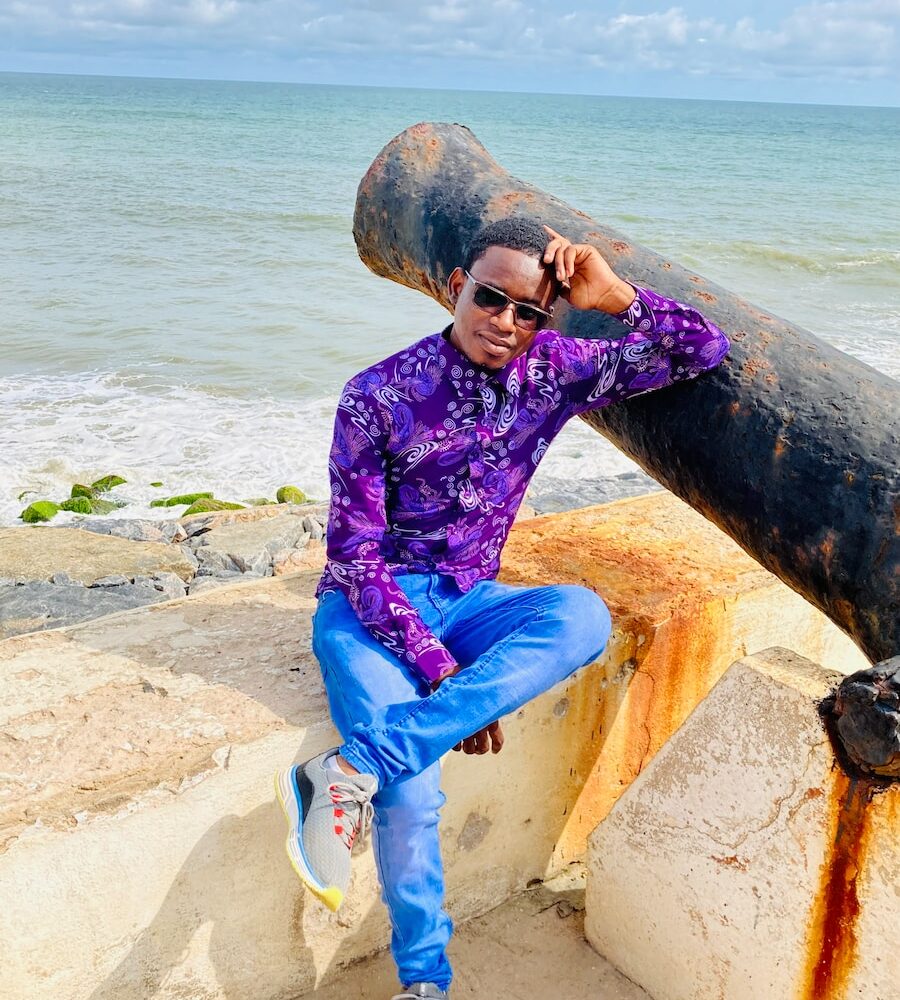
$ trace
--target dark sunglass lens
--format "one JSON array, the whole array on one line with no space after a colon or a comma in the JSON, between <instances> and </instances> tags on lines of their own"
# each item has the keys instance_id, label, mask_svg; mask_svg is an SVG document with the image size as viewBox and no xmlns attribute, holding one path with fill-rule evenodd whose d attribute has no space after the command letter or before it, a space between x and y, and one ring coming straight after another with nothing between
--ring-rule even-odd
<instances>
[{"instance_id":1,"label":"dark sunglass lens","mask_svg":"<svg viewBox=\"0 0 900 1000\"><path fill-rule=\"evenodd\" d=\"M479 308L500 310L505 307L509 301L508 297L502 293L494 289L484 285L476 285L473 296L473 300Z\"/></svg>"},{"instance_id":2,"label":"dark sunglass lens","mask_svg":"<svg viewBox=\"0 0 900 1000\"><path fill-rule=\"evenodd\" d=\"M543 314L535 309L526 305L518 305L516 308L516 316L521 325L526 326L536 326Z\"/></svg>"}]
</instances>

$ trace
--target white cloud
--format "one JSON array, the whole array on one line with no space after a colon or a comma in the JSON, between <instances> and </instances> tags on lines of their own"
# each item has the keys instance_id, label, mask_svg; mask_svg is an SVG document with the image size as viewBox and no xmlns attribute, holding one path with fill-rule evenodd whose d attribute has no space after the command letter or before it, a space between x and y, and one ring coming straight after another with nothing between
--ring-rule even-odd
<instances>
[{"instance_id":1,"label":"white cloud","mask_svg":"<svg viewBox=\"0 0 900 1000\"><path fill-rule=\"evenodd\" d=\"M566 25L579 52L593 65L608 67L635 65L649 69L681 69L690 73L718 74L749 79L804 76L815 79L831 73L847 79L897 75L900 70L900 0L844 0L806 4L791 11L776 24L764 26L753 17L741 17L731 22L711 17L689 18L681 6L647 14L618 14L599 21L582 12Z\"/></svg>"},{"instance_id":2,"label":"white cloud","mask_svg":"<svg viewBox=\"0 0 900 1000\"><path fill-rule=\"evenodd\" d=\"M763 20L756 5L752 16L699 15L698 0L651 11L624 0L616 13L598 15L593 4L555 11L551 5L530 0L446 0L423 5L415 0L33 0L0 0L0 38L7 49L120 54L123 49L148 55L182 49L212 53L253 53L285 59L348 54L371 59L429 57L436 60L516 65L526 57L534 67L552 70L556 84L567 73L578 90L578 71L592 67L716 75L748 79L840 79L897 78L900 68L900 0L828 0L797 5L778 20Z\"/></svg>"}]
</instances>

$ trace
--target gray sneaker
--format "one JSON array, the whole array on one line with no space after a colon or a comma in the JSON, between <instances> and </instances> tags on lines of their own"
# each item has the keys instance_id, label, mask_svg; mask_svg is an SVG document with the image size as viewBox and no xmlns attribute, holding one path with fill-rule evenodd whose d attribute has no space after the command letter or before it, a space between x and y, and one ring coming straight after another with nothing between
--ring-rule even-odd
<instances>
[{"instance_id":1,"label":"gray sneaker","mask_svg":"<svg viewBox=\"0 0 900 1000\"><path fill-rule=\"evenodd\" d=\"M449 1000L449 991L442 990L432 983L416 982L405 988L403 992L395 995L392 1000L434 1000Z\"/></svg>"},{"instance_id":2,"label":"gray sneaker","mask_svg":"<svg viewBox=\"0 0 900 1000\"><path fill-rule=\"evenodd\" d=\"M377 790L377 779L367 774L347 775L329 759L337 753L333 748L301 764L275 774L276 793L289 824L286 851L295 870L306 886L332 911L336 911L343 902L350 879L350 855L355 843L364 841L373 813L371 798Z\"/></svg>"}]
</instances>

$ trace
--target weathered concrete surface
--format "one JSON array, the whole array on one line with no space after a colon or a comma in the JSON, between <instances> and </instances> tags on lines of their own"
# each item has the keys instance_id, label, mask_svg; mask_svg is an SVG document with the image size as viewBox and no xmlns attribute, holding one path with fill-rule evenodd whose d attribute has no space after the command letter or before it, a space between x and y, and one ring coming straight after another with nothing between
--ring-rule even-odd
<instances>
[{"instance_id":1,"label":"weathered concrete surface","mask_svg":"<svg viewBox=\"0 0 900 1000\"><path fill-rule=\"evenodd\" d=\"M588 1000L649 1000L647 994L594 952L584 939L583 895L561 887L562 877L517 896L498 908L457 928L449 949L455 972L452 995L461 998L483 997L492 1000L562 1000L567 997ZM346 1000L351 997L363 1000L385 1000L397 992L396 970L388 953L383 952L345 971L337 982L306 995L317 1000Z\"/></svg>"},{"instance_id":2,"label":"weathered concrete surface","mask_svg":"<svg viewBox=\"0 0 900 1000\"><path fill-rule=\"evenodd\" d=\"M99 578L116 574L131 577L166 572L175 573L184 580L190 579L196 571L193 562L181 552L178 546L159 542L142 542L68 528L38 527L0 528L0 578L47 580L55 573L65 573L73 580L89 585Z\"/></svg>"},{"instance_id":3,"label":"weathered concrete surface","mask_svg":"<svg viewBox=\"0 0 900 1000\"><path fill-rule=\"evenodd\" d=\"M900 785L874 795L872 786L850 781L838 767L817 713L817 703L837 676L788 650L772 648L738 661L630 788L590 838L586 933L597 950L657 1000L758 1000L762 997L790 1000L897 1000L900 980L900 957L893 940L900 921Z\"/></svg>"},{"instance_id":4,"label":"weathered concrete surface","mask_svg":"<svg viewBox=\"0 0 900 1000\"><path fill-rule=\"evenodd\" d=\"M406 130L381 150L359 185L353 230L361 258L374 272L424 292L448 307L446 280L453 268L462 263L466 244L482 224L511 215L528 215L575 240L595 244L622 277L698 307L727 333L733 345L724 363L702 377L593 411L583 418L657 479L726 531L763 564L844 628L874 662L900 653L900 464L900 384L798 327L765 312L534 187L508 174L464 126L422 123ZM621 338L622 324L604 314L567 309L562 301L553 324L570 336Z\"/></svg>"},{"instance_id":5,"label":"weathered concrete surface","mask_svg":"<svg viewBox=\"0 0 900 1000\"><path fill-rule=\"evenodd\" d=\"M592 586L606 601L614 618L613 654L571 691L568 714L571 724L566 757L571 765L567 822L556 849L560 863L582 855L585 837L713 686L735 657L778 641L844 673L867 661L851 641L799 596L775 578L709 522L671 494L658 493L555 516L540 517L517 526L506 547L501 579L516 583L572 582Z\"/></svg>"},{"instance_id":6,"label":"weathered concrete surface","mask_svg":"<svg viewBox=\"0 0 900 1000\"><path fill-rule=\"evenodd\" d=\"M270 785L274 768L311 756L336 740L308 638L317 570L301 574L240 584L61 630L17 637L0 643L0 950L5 987L17 998L84 1000L289 1000L385 943L388 933L369 848L359 855L349 902L332 915L304 895L283 853L284 826ZM572 514L533 518L515 526L504 557L504 579L521 582L585 582L597 588L613 610L615 633L602 659L506 720L507 746L498 757L447 756L444 785L449 800L441 818L450 910L458 921L479 914L581 855L584 836L733 659L777 639L841 664L851 661L855 646L818 612L755 563L707 521L671 495L657 494Z\"/></svg>"}]
</instances>

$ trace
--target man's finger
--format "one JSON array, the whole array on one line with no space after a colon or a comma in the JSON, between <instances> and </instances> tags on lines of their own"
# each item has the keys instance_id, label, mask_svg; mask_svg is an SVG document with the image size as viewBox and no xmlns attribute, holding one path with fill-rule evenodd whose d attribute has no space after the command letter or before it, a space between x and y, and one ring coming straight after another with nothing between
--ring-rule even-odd
<instances>
[{"instance_id":1,"label":"man's finger","mask_svg":"<svg viewBox=\"0 0 900 1000\"><path fill-rule=\"evenodd\" d=\"M575 246L570 244L565 250L563 254L567 280L574 275L576 268L576 261L578 254L578 250Z\"/></svg>"},{"instance_id":2,"label":"man's finger","mask_svg":"<svg viewBox=\"0 0 900 1000\"><path fill-rule=\"evenodd\" d=\"M475 734L476 752L480 755L488 753L490 749L490 737L487 729L483 729Z\"/></svg>"},{"instance_id":3,"label":"man's finger","mask_svg":"<svg viewBox=\"0 0 900 1000\"><path fill-rule=\"evenodd\" d=\"M565 237L564 237L549 226L544 223L543 227L553 239L565 240Z\"/></svg>"},{"instance_id":4,"label":"man's finger","mask_svg":"<svg viewBox=\"0 0 900 1000\"><path fill-rule=\"evenodd\" d=\"M452 748L453 751L457 752L461 751L463 747L463 744L464 743L460 742L455 745Z\"/></svg>"},{"instance_id":5,"label":"man's finger","mask_svg":"<svg viewBox=\"0 0 900 1000\"><path fill-rule=\"evenodd\" d=\"M496 722L490 729L490 732L492 744L492 751L494 754L499 753L503 746L504 742L504 735L500 723Z\"/></svg>"},{"instance_id":6,"label":"man's finger","mask_svg":"<svg viewBox=\"0 0 900 1000\"><path fill-rule=\"evenodd\" d=\"M474 736L470 736L463 741L463 749L466 754L476 754L476 745Z\"/></svg>"},{"instance_id":7,"label":"man's finger","mask_svg":"<svg viewBox=\"0 0 900 1000\"><path fill-rule=\"evenodd\" d=\"M558 253L566 244L560 239L553 239L547 246L545 250L543 259L545 264L551 264Z\"/></svg>"}]
</instances>

